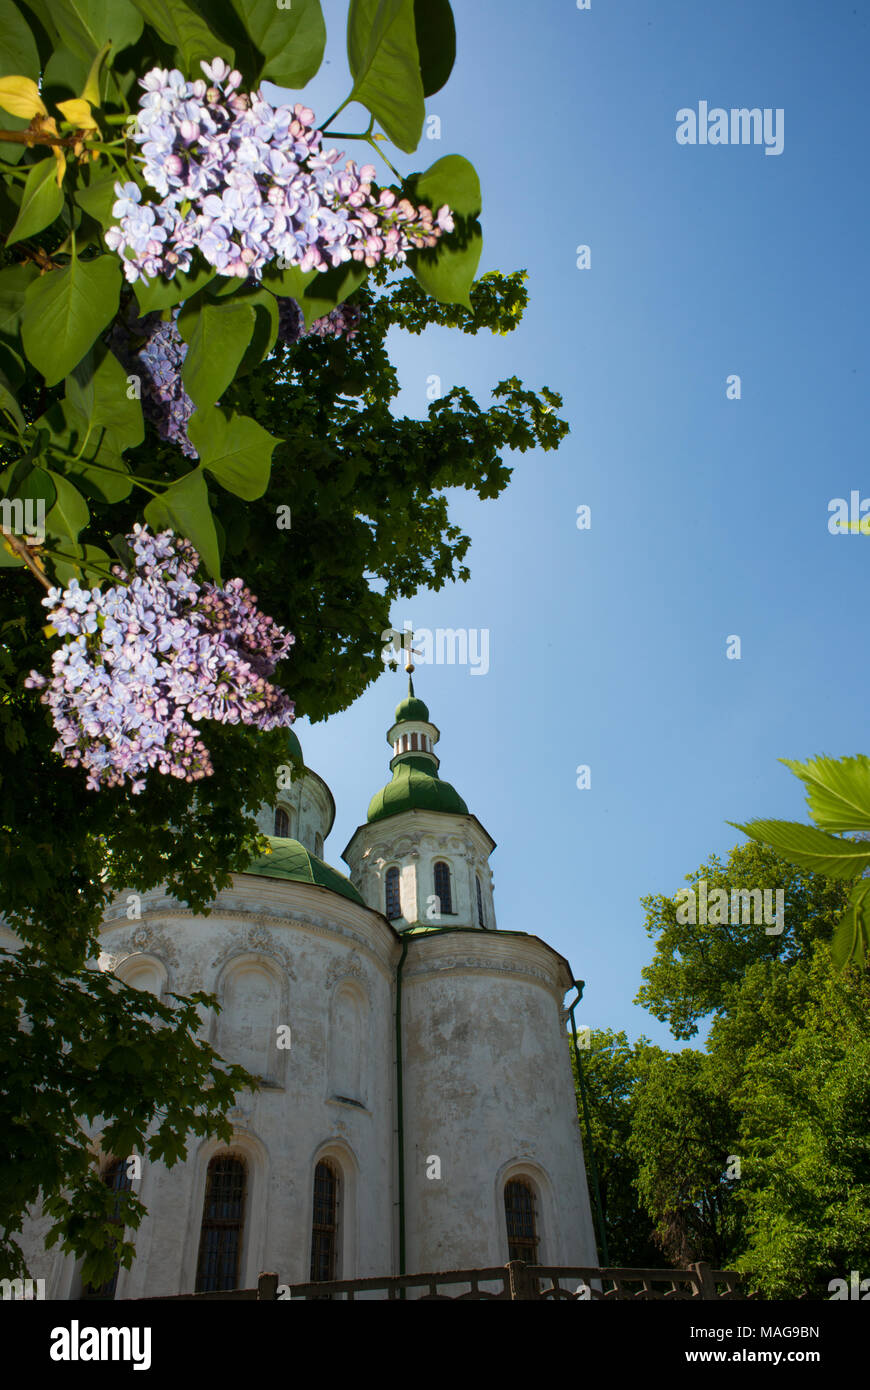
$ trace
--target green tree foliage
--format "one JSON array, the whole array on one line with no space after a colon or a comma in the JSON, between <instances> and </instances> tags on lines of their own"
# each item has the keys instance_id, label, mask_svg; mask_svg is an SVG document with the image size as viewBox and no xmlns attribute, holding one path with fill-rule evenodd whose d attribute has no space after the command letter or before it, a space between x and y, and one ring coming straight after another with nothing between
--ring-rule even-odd
<instances>
[{"instance_id":1,"label":"green tree foliage","mask_svg":"<svg viewBox=\"0 0 870 1390\"><path fill-rule=\"evenodd\" d=\"M793 864L764 844L737 846L724 864L714 856L686 880L695 890L704 879L709 897L715 889L783 888L784 931L769 935L762 924L677 921L678 896L645 898L649 934L656 939L656 953L638 997L680 1037L692 1037L702 1019L713 1015L706 1049L650 1055L634 1090L628 1151L636 1166L635 1184L667 1258L676 1264L700 1257L743 1270L750 1288L768 1297L827 1296L828 1281L870 1266L870 1167L867 1138L870 1091L870 1039L867 971L845 970L832 957L830 939L848 901L849 883Z\"/></svg>"},{"instance_id":2,"label":"green tree foliage","mask_svg":"<svg viewBox=\"0 0 870 1390\"><path fill-rule=\"evenodd\" d=\"M628 1150L637 1165L637 1189L647 1212L655 1223L656 1241L669 1263L679 1267L704 1259L718 1268L727 1267L741 1248L741 1210L732 1198L738 1182L729 1175L729 1156L736 1154L737 1117L718 1080L712 1058L687 1048L675 1054L660 1052L649 1057L636 1094Z\"/></svg>"},{"instance_id":3,"label":"green tree foliage","mask_svg":"<svg viewBox=\"0 0 870 1390\"><path fill-rule=\"evenodd\" d=\"M740 1196L746 1214L747 1240L736 1266L746 1272L752 1286L771 1299L813 1294L826 1298L829 1281L870 1269L870 982L866 971L850 970L844 975L832 961L828 946L820 943L807 961L772 988L761 966L751 971L732 1020L711 1043L722 1080L734 1070L729 1054L739 1036L755 1036L754 1045L744 1054L743 1073L733 1095L741 1116L740 1151L744 1157Z\"/></svg>"},{"instance_id":4,"label":"green tree foliage","mask_svg":"<svg viewBox=\"0 0 870 1390\"><path fill-rule=\"evenodd\" d=\"M706 881L708 897L718 888L729 894L729 919L731 890L765 889L784 892L783 932L769 935L764 924L741 908L740 921L710 922L678 921L679 896L652 895L643 899L647 934L656 941L654 960L642 970L643 983L635 1000L646 1007L659 1019L668 1023L675 1037L689 1039L697 1033L699 1020L727 1009L731 988L740 984L748 967L760 960L795 962L815 940L829 937L848 900L843 886L811 871L798 869L768 847L746 844L734 847L724 864L716 855L685 880L698 897L701 880Z\"/></svg>"},{"instance_id":5,"label":"green tree foliage","mask_svg":"<svg viewBox=\"0 0 870 1390\"><path fill-rule=\"evenodd\" d=\"M585 1085L588 1111L610 1262L613 1266L654 1267L661 1262L661 1253L653 1238L653 1224L643 1206L636 1187L638 1163L629 1147L640 1080L650 1056L657 1053L643 1037L631 1046L624 1032L591 1029L588 1048L578 1049ZM583 1122L577 1062L572 1040L569 1044L577 1094L578 1118ZM592 1184L591 1157L585 1124L583 1134L591 1194ZM599 1257L602 1244L599 1230Z\"/></svg>"}]
</instances>

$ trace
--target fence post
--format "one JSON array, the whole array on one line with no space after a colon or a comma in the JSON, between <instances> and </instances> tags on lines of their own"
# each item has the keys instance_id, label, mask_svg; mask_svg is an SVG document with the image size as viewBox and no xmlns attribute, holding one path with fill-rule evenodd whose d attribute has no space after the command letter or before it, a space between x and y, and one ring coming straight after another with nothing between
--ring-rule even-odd
<instances>
[{"instance_id":1,"label":"fence post","mask_svg":"<svg viewBox=\"0 0 870 1390\"><path fill-rule=\"evenodd\" d=\"M524 1261L515 1260L509 1262L507 1266L510 1282L510 1300L532 1300L535 1295L535 1289L534 1282L528 1274L528 1267Z\"/></svg>"},{"instance_id":2,"label":"fence post","mask_svg":"<svg viewBox=\"0 0 870 1390\"><path fill-rule=\"evenodd\" d=\"M279 1278L278 1274L274 1273L265 1273L261 1272L258 1278L257 1300L262 1300L273 1301L277 1300L277 1293Z\"/></svg>"},{"instance_id":3,"label":"fence post","mask_svg":"<svg viewBox=\"0 0 870 1390\"><path fill-rule=\"evenodd\" d=\"M700 1288L699 1296L703 1299L716 1299L717 1293L715 1281L712 1277L712 1266L706 1262L698 1262L688 1266L696 1274Z\"/></svg>"}]
</instances>

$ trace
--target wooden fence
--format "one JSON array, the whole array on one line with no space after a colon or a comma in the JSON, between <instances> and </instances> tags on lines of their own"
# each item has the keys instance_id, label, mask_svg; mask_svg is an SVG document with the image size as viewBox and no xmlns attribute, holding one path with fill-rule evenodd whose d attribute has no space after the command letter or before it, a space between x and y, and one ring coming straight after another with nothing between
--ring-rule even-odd
<instances>
[{"instance_id":1,"label":"wooden fence","mask_svg":"<svg viewBox=\"0 0 870 1390\"><path fill-rule=\"evenodd\" d=\"M450 1301L477 1300L530 1301L671 1300L717 1300L742 1298L739 1275L732 1271L713 1270L708 1263L696 1263L685 1269L651 1269L533 1266L514 1260L505 1266L285 1285L276 1273L261 1273L257 1288L222 1292L175 1295L169 1297L202 1300L333 1300L337 1301L376 1300Z\"/></svg>"}]
</instances>

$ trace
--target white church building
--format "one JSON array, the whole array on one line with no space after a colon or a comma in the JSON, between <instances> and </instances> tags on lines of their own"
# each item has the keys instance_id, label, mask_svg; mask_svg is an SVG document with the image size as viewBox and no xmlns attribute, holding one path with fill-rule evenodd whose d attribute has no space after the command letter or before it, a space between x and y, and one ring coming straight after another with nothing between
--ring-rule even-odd
<instances>
[{"instance_id":1,"label":"white church building","mask_svg":"<svg viewBox=\"0 0 870 1390\"><path fill-rule=\"evenodd\" d=\"M534 933L497 928L490 858L495 842L451 785L439 778L438 730L410 684L389 731L391 781L375 795L343 854L349 876L329 866L322 856L336 813L330 789L304 762L296 734L288 734L293 777L258 817L272 850L220 892L206 918L158 890L141 896L140 919L129 921L127 895L121 894L101 925L102 965L133 986L161 994L204 990L219 996L223 1011L204 1014L204 1034L225 1058L260 1076L261 1089L238 1096L232 1142L192 1140L186 1158L171 1169L143 1158L135 1189L149 1212L136 1235L136 1259L99 1290L87 1288L75 1258L44 1249L45 1218L29 1222L22 1241L32 1277L45 1279L48 1299L137 1298L255 1287L259 1272L274 1269L285 1284L504 1265L512 1257L543 1265L598 1265L563 1008L575 980L567 961ZM127 1156L97 1153L105 1181L126 1186Z\"/></svg>"}]
</instances>

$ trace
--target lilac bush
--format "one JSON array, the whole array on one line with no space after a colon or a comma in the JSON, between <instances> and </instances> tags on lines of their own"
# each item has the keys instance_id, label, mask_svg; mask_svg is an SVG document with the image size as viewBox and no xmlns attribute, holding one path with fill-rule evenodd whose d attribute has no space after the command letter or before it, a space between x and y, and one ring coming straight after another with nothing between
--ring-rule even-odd
<instances>
[{"instance_id":1,"label":"lilac bush","mask_svg":"<svg viewBox=\"0 0 870 1390\"><path fill-rule=\"evenodd\" d=\"M112 571L121 582L103 591L82 588L74 578L67 589L52 588L43 601L58 636L67 639L53 655L51 679L31 671L25 685L41 690L59 736L53 748L68 766L86 768L88 789L123 785L129 779L133 794L142 792L149 768L191 782L213 774L211 759L195 725L203 720L254 725L264 731L292 724L295 703L268 682L278 662L286 656L295 640L256 608L256 598L238 578L221 587L195 579L200 557L190 543L166 531L155 536L138 524L127 539L133 554L135 573L131 578L119 565Z\"/></svg>"},{"instance_id":2,"label":"lilac bush","mask_svg":"<svg viewBox=\"0 0 870 1390\"><path fill-rule=\"evenodd\" d=\"M339 151L322 151L322 133L314 124L314 112L301 104L274 107L258 92L238 93L242 77L219 57L201 66L207 80L187 81L179 70L152 69L139 83L144 89L132 138L142 149L144 179L160 196L161 202L146 201L135 182L116 183L117 200L112 209L120 224L107 230L106 243L121 255L129 282L188 270L195 248L220 274L259 278L264 266L277 257L303 271L330 269L352 259L371 267L383 260L402 264L410 249L430 247L455 225L447 204L436 212L374 186L375 166L349 161L339 170Z\"/></svg>"}]
</instances>

